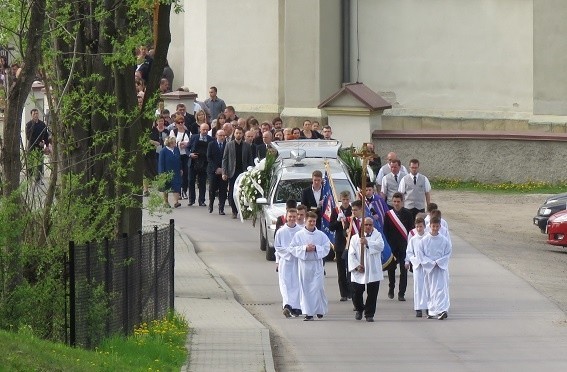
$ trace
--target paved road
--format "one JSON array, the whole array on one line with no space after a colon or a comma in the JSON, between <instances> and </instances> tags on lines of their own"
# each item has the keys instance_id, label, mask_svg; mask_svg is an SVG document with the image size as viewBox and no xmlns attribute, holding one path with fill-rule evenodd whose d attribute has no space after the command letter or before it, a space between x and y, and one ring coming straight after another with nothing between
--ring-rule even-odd
<instances>
[{"instance_id":1,"label":"paved road","mask_svg":"<svg viewBox=\"0 0 567 372\"><path fill-rule=\"evenodd\" d=\"M454 235L454 254L451 264L451 310L447 321L415 319L409 292L405 303L387 299L384 288L380 289L376 323L355 322L351 303L340 303L336 281L336 269L328 263L326 285L329 302L329 315L322 320L306 323L299 318L286 320L281 313L281 304L274 264L266 261L258 246L258 230L247 223L241 224L227 216L209 215L204 207L182 207L173 213L178 228L190 236L201 259L224 279L233 290L238 300L258 319L270 329L276 369L280 371L342 371L355 368L359 370L373 370L391 367L398 371L419 369L428 371L529 370L564 371L567 367L567 322L564 313L553 303L526 282L486 257L466 242Z\"/></svg>"}]
</instances>

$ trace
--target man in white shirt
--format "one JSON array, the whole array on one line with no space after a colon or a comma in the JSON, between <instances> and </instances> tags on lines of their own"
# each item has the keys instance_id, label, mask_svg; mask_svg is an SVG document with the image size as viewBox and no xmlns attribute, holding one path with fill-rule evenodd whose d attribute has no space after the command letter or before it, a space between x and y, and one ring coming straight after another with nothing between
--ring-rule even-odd
<instances>
[{"instance_id":1,"label":"man in white shirt","mask_svg":"<svg viewBox=\"0 0 567 372\"><path fill-rule=\"evenodd\" d=\"M427 177L419 173L419 160L415 159L411 159L409 165L410 173L403 177L399 185L398 191L404 194L405 203L404 207L411 211L414 220L418 213L424 213L426 207L430 202L430 196L431 186Z\"/></svg>"},{"instance_id":2,"label":"man in white shirt","mask_svg":"<svg viewBox=\"0 0 567 372\"><path fill-rule=\"evenodd\" d=\"M381 167L377 174L375 182L377 186L380 186L382 181L383 177L390 173L391 173L391 163L395 160L399 160L396 153L390 151L387 155L387 160L386 164ZM402 176L406 174L407 174L407 170L404 165L400 165Z\"/></svg>"},{"instance_id":3,"label":"man in white shirt","mask_svg":"<svg viewBox=\"0 0 567 372\"><path fill-rule=\"evenodd\" d=\"M374 228L373 218L367 216L364 220L363 236L357 234L351 237L348 254L348 268L351 273L351 280L354 291L353 296L353 303L356 311L355 320L362 320L363 311L367 322L373 322L376 308L376 304L380 281L383 279L383 274L381 258L381 253L384 248L384 242L379 231ZM367 297L365 303L363 300L363 294L367 288ZM364 246L364 253L361 252ZM364 262L360 259L364 257Z\"/></svg>"}]
</instances>

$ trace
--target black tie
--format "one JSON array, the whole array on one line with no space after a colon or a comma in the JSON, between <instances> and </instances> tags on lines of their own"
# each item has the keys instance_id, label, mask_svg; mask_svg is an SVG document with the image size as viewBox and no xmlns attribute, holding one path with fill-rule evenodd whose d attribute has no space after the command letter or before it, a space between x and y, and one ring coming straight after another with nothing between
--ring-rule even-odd
<instances>
[{"instance_id":1,"label":"black tie","mask_svg":"<svg viewBox=\"0 0 567 372\"><path fill-rule=\"evenodd\" d=\"M372 235L369 233L367 233L366 237L370 237Z\"/></svg>"},{"instance_id":2,"label":"black tie","mask_svg":"<svg viewBox=\"0 0 567 372\"><path fill-rule=\"evenodd\" d=\"M416 183L416 177L414 174L413 179L414 186Z\"/></svg>"},{"instance_id":3,"label":"black tie","mask_svg":"<svg viewBox=\"0 0 567 372\"><path fill-rule=\"evenodd\" d=\"M395 181L398 182L398 176L396 175L394 175Z\"/></svg>"}]
</instances>

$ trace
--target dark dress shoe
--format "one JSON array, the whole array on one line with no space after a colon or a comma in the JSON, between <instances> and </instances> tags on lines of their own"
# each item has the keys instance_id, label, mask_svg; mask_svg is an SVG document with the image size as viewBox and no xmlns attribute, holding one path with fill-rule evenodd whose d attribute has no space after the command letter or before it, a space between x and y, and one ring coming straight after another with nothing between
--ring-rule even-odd
<instances>
[{"instance_id":1,"label":"dark dress shoe","mask_svg":"<svg viewBox=\"0 0 567 372\"><path fill-rule=\"evenodd\" d=\"M323 314L317 314L317 318L320 319L324 318L323 317Z\"/></svg>"},{"instance_id":2,"label":"dark dress shoe","mask_svg":"<svg viewBox=\"0 0 567 372\"><path fill-rule=\"evenodd\" d=\"M369 322L374 322L374 318L372 317L366 317L366 321Z\"/></svg>"},{"instance_id":3,"label":"dark dress shoe","mask_svg":"<svg viewBox=\"0 0 567 372\"><path fill-rule=\"evenodd\" d=\"M421 318L423 315L422 310L416 310L416 317Z\"/></svg>"},{"instance_id":4,"label":"dark dress shoe","mask_svg":"<svg viewBox=\"0 0 567 372\"><path fill-rule=\"evenodd\" d=\"M237 219L237 214L235 213L232 214L232 219Z\"/></svg>"},{"instance_id":5,"label":"dark dress shoe","mask_svg":"<svg viewBox=\"0 0 567 372\"><path fill-rule=\"evenodd\" d=\"M191 206L195 204L194 202L190 202L189 201L188 206Z\"/></svg>"},{"instance_id":6,"label":"dark dress shoe","mask_svg":"<svg viewBox=\"0 0 567 372\"><path fill-rule=\"evenodd\" d=\"M362 318L362 311L356 311L355 318L357 320L361 320Z\"/></svg>"},{"instance_id":7,"label":"dark dress shoe","mask_svg":"<svg viewBox=\"0 0 567 372\"><path fill-rule=\"evenodd\" d=\"M219 210L219 215L225 215L225 212L221 210L220 212Z\"/></svg>"},{"instance_id":8,"label":"dark dress shoe","mask_svg":"<svg viewBox=\"0 0 567 372\"><path fill-rule=\"evenodd\" d=\"M444 311L440 313L437 318L439 320L443 320L447 318L448 317L448 313L445 311Z\"/></svg>"},{"instance_id":9,"label":"dark dress shoe","mask_svg":"<svg viewBox=\"0 0 567 372\"><path fill-rule=\"evenodd\" d=\"M346 298L348 297L341 297L340 300L341 302L349 300Z\"/></svg>"},{"instance_id":10,"label":"dark dress shoe","mask_svg":"<svg viewBox=\"0 0 567 372\"><path fill-rule=\"evenodd\" d=\"M181 203L178 202L174 204L174 208L177 208L181 206Z\"/></svg>"},{"instance_id":11,"label":"dark dress shoe","mask_svg":"<svg viewBox=\"0 0 567 372\"><path fill-rule=\"evenodd\" d=\"M304 321L310 321L314 320L313 317L314 316L305 316L303 320Z\"/></svg>"},{"instance_id":12,"label":"dark dress shoe","mask_svg":"<svg viewBox=\"0 0 567 372\"><path fill-rule=\"evenodd\" d=\"M394 291L392 290L391 289L388 293L388 298L393 299L394 297Z\"/></svg>"},{"instance_id":13,"label":"dark dress shoe","mask_svg":"<svg viewBox=\"0 0 567 372\"><path fill-rule=\"evenodd\" d=\"M202 207L206 207L207 205L207 204L203 202L204 203L199 203L199 206Z\"/></svg>"},{"instance_id":14,"label":"dark dress shoe","mask_svg":"<svg viewBox=\"0 0 567 372\"><path fill-rule=\"evenodd\" d=\"M398 300L401 301L406 301L405 297L403 296L405 295L398 295Z\"/></svg>"},{"instance_id":15,"label":"dark dress shoe","mask_svg":"<svg viewBox=\"0 0 567 372\"><path fill-rule=\"evenodd\" d=\"M208 213L211 213L213 212L213 206L211 202L209 205L208 211L210 212Z\"/></svg>"}]
</instances>

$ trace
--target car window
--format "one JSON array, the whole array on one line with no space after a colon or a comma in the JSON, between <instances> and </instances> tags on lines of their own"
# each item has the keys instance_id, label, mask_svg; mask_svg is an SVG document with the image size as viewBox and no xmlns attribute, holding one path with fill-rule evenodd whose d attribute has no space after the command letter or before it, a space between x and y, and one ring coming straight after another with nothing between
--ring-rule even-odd
<instances>
[{"instance_id":1,"label":"car window","mask_svg":"<svg viewBox=\"0 0 567 372\"><path fill-rule=\"evenodd\" d=\"M279 184L278 184L274 194L273 203L284 203L290 199L295 199L299 203L301 200L302 190L311 186L311 179L296 179L292 180L280 180ZM345 179L335 179L334 182L337 195L344 190L351 192L351 200L354 200L354 194L351 184Z\"/></svg>"}]
</instances>

